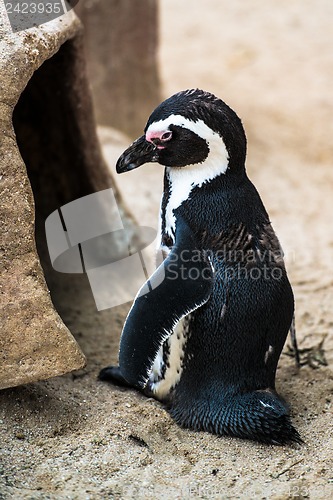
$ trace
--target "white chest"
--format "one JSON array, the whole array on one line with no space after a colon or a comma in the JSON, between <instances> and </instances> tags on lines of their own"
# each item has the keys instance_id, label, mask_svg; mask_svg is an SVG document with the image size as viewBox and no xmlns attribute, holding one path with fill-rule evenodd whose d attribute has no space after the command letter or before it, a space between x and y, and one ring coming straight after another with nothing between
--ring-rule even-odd
<instances>
[{"instance_id":1,"label":"white chest","mask_svg":"<svg viewBox=\"0 0 333 500\"><path fill-rule=\"evenodd\" d=\"M174 168L166 167L166 173L169 183L169 196L165 210L165 231L170 237L174 237L176 222L175 210L182 205L185 201L190 199L193 188L200 188L204 185L225 172L228 166L228 154L225 148L222 163L221 154L215 155L209 154L205 161L200 164L190 165L180 168Z\"/></svg>"},{"instance_id":2,"label":"white chest","mask_svg":"<svg viewBox=\"0 0 333 500\"><path fill-rule=\"evenodd\" d=\"M176 224L176 219L174 211L185 201L189 199L192 190L195 184L188 174L188 172L184 172L180 169L171 169L167 170L167 174L169 178L170 194L165 210L165 233L173 239L175 234Z\"/></svg>"}]
</instances>

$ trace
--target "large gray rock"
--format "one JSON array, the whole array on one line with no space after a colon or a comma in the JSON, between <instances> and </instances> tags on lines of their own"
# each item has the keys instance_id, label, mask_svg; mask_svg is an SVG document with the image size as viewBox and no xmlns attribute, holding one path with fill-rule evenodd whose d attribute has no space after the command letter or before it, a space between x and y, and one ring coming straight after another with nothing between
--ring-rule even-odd
<instances>
[{"instance_id":1,"label":"large gray rock","mask_svg":"<svg viewBox=\"0 0 333 500\"><path fill-rule=\"evenodd\" d=\"M62 205L88 194L114 185L102 158L97 139L83 53L82 26L73 11L40 26L13 33L4 8L4 4L0 2L0 127L0 209L1 229L0 250L1 254L0 269L0 389L66 373L84 366L85 358L78 345L53 306L39 257L45 250L44 222L47 216ZM35 229L37 235L39 255L36 250ZM131 226L131 221L125 214L124 218Z\"/></svg>"}]
</instances>

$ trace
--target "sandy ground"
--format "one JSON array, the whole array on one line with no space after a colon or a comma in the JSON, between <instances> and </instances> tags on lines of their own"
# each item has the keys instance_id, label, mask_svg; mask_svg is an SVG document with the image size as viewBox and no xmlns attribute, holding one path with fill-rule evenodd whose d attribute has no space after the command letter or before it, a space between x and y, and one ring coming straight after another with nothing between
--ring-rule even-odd
<instances>
[{"instance_id":1,"label":"sandy ground","mask_svg":"<svg viewBox=\"0 0 333 500\"><path fill-rule=\"evenodd\" d=\"M201 87L214 92L232 106L243 119L249 140L248 172L261 194L286 253L287 266L296 296L298 337L304 366L298 371L292 358L282 354L277 376L278 389L291 405L293 420L305 442L304 446L276 447L185 430L176 426L161 405L132 391L124 391L96 381L99 368L116 361L120 331L129 305L98 313L85 277L73 278L51 272L54 303L87 355L88 365L81 372L23 387L0 392L0 498L55 499L142 498L258 498L281 499L296 498L333 499L333 438L332 434L333 360L333 245L332 210L333 206L332 133L333 34L332 29L333 3L329 0L234 1L216 0L162 0L160 61L164 96L188 87ZM118 179L121 190L140 224L156 227L162 170L159 166L148 165ZM101 129L99 134L111 169L117 157L128 143L111 130Z\"/></svg>"}]
</instances>

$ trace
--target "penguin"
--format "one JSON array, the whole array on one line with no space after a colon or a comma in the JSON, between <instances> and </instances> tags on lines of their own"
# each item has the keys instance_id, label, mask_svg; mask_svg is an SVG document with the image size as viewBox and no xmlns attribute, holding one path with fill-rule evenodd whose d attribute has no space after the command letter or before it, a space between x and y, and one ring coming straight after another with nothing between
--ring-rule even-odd
<instances>
[{"instance_id":1,"label":"penguin","mask_svg":"<svg viewBox=\"0 0 333 500\"><path fill-rule=\"evenodd\" d=\"M119 158L116 165L117 173L128 172L150 161L165 166L164 185L160 214L160 242L164 260L138 293L125 322L120 340L119 366L109 366L100 371L99 379L137 390L162 402L180 427L281 445L303 441L291 422L287 403L278 395L275 386L277 364L294 316L294 297L284 264L283 253L259 194L247 175L245 167L247 141L241 120L227 104L209 92L197 89L189 89L175 94L160 104L151 114L142 135Z\"/></svg>"}]
</instances>

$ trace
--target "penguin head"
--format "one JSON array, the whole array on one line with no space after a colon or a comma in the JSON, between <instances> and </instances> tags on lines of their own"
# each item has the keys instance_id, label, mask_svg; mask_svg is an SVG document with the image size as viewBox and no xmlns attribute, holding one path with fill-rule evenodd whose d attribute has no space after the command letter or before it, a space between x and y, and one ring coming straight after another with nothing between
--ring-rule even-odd
<instances>
[{"instance_id":1,"label":"penguin head","mask_svg":"<svg viewBox=\"0 0 333 500\"><path fill-rule=\"evenodd\" d=\"M246 143L246 137L241 121L233 110L222 101L209 92L195 89L179 92L161 103L153 112L149 118L142 136L137 139L119 158L116 167L118 173L126 172L149 162L156 162L170 169L199 169L202 175L210 178L230 172L245 171Z\"/></svg>"}]
</instances>

